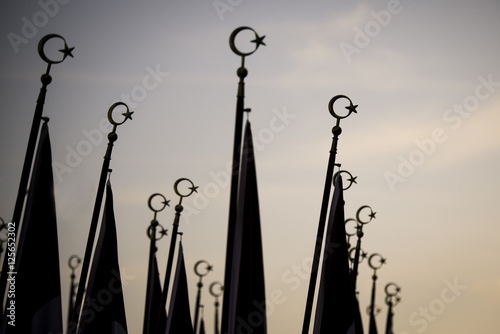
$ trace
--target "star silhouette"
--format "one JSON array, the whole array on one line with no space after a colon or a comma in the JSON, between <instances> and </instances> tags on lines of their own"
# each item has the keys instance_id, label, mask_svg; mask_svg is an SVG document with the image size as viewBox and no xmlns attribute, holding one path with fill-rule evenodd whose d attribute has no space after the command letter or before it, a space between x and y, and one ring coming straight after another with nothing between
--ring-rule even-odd
<instances>
[{"instance_id":1,"label":"star silhouette","mask_svg":"<svg viewBox=\"0 0 500 334\"><path fill-rule=\"evenodd\" d=\"M348 179L349 182L357 184L357 180L356 182L357 176L354 177L352 177Z\"/></svg>"},{"instance_id":2,"label":"star silhouette","mask_svg":"<svg viewBox=\"0 0 500 334\"><path fill-rule=\"evenodd\" d=\"M132 112L128 110L124 113L121 114L125 117L125 120L129 119L132 120L132 114L134 113L132 110Z\"/></svg>"},{"instance_id":3,"label":"star silhouette","mask_svg":"<svg viewBox=\"0 0 500 334\"><path fill-rule=\"evenodd\" d=\"M64 54L63 59L64 59L68 56L74 58L72 51L76 48L72 47L70 49L66 43L64 45L64 49L62 49L58 50Z\"/></svg>"},{"instance_id":4,"label":"star silhouette","mask_svg":"<svg viewBox=\"0 0 500 334\"><path fill-rule=\"evenodd\" d=\"M261 45L267 46L266 45L263 41L266 36L263 36L261 37L256 34L256 38L250 42L256 43L256 48L257 48Z\"/></svg>"},{"instance_id":5,"label":"star silhouette","mask_svg":"<svg viewBox=\"0 0 500 334\"><path fill-rule=\"evenodd\" d=\"M198 190L199 186L196 186L192 185L194 186L187 188L189 189L193 192L196 192L197 194L197 188Z\"/></svg>"},{"instance_id":6,"label":"star silhouette","mask_svg":"<svg viewBox=\"0 0 500 334\"><path fill-rule=\"evenodd\" d=\"M163 226L160 232L159 232L161 236L161 237L169 235L168 234L168 229L164 229Z\"/></svg>"},{"instance_id":7,"label":"star silhouette","mask_svg":"<svg viewBox=\"0 0 500 334\"><path fill-rule=\"evenodd\" d=\"M171 206L169 205L170 201L171 200L166 200L161 203L164 204L166 206Z\"/></svg>"},{"instance_id":8,"label":"star silhouette","mask_svg":"<svg viewBox=\"0 0 500 334\"><path fill-rule=\"evenodd\" d=\"M375 216L376 214L377 213L372 211L369 215L369 216L371 219L375 219L376 217Z\"/></svg>"},{"instance_id":9,"label":"star silhouette","mask_svg":"<svg viewBox=\"0 0 500 334\"><path fill-rule=\"evenodd\" d=\"M356 107L357 109L358 105L351 105L353 104L349 105L351 106L345 107L348 111L349 109L349 113L357 113Z\"/></svg>"}]
</instances>

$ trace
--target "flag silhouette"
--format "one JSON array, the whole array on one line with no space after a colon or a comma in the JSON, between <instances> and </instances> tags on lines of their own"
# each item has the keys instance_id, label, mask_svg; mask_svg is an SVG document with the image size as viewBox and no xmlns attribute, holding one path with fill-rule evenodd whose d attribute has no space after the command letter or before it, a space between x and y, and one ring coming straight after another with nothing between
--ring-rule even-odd
<instances>
[{"instance_id":1,"label":"flag silhouette","mask_svg":"<svg viewBox=\"0 0 500 334\"><path fill-rule=\"evenodd\" d=\"M7 276L7 299L1 333L62 333L62 311L57 227L52 164L51 148L47 123L43 122L42 128L30 182L28 196L23 221L19 235L15 267L9 263L9 272L13 273L10 280ZM15 288L15 294L8 290L12 283ZM15 319L9 316L14 306Z\"/></svg>"},{"instance_id":2,"label":"flag silhouette","mask_svg":"<svg viewBox=\"0 0 500 334\"><path fill-rule=\"evenodd\" d=\"M113 196L109 179L106 188L106 197L105 204L99 237L95 250L84 301L78 328L78 333L83 334L92 334L96 333L109 334L120 334L127 333L127 328L123 294L121 278L119 266L116 227L113 204Z\"/></svg>"},{"instance_id":3,"label":"flag silhouette","mask_svg":"<svg viewBox=\"0 0 500 334\"><path fill-rule=\"evenodd\" d=\"M373 305L371 308L370 312L369 327L369 334L378 334L375 318L374 309L375 306Z\"/></svg>"},{"instance_id":4,"label":"flag silhouette","mask_svg":"<svg viewBox=\"0 0 500 334\"><path fill-rule=\"evenodd\" d=\"M176 271L172 288L171 297L167 321L166 334L194 334L194 332L190 312L188 290L187 279L184 261L182 242L180 242L179 247Z\"/></svg>"},{"instance_id":5,"label":"flag silhouette","mask_svg":"<svg viewBox=\"0 0 500 334\"><path fill-rule=\"evenodd\" d=\"M203 316L200 321L200 327L199 334L205 334L205 328Z\"/></svg>"},{"instance_id":6,"label":"flag silhouette","mask_svg":"<svg viewBox=\"0 0 500 334\"><path fill-rule=\"evenodd\" d=\"M258 196L256 172L251 129L250 124L247 120L244 137L238 194L238 200L232 258L230 291L225 291L229 294L228 330L230 334L237 333L267 334L267 326L265 302L265 291L263 257Z\"/></svg>"},{"instance_id":7,"label":"flag silhouette","mask_svg":"<svg viewBox=\"0 0 500 334\"><path fill-rule=\"evenodd\" d=\"M320 286L318 296L315 318L314 329L314 334L337 334L356 333L356 322L357 304L355 295L351 286L351 281L349 271L345 226L344 211L343 186L340 174L338 174L335 180L335 187L330 210L323 257Z\"/></svg>"},{"instance_id":8,"label":"flag silhouette","mask_svg":"<svg viewBox=\"0 0 500 334\"><path fill-rule=\"evenodd\" d=\"M160 324L161 328L165 328L167 319L166 310L164 308L160 314L162 293L157 260L155 252L150 258L146 296L146 301L144 321L144 327L143 334L151 334L155 333L156 321L156 315L161 314Z\"/></svg>"}]
</instances>

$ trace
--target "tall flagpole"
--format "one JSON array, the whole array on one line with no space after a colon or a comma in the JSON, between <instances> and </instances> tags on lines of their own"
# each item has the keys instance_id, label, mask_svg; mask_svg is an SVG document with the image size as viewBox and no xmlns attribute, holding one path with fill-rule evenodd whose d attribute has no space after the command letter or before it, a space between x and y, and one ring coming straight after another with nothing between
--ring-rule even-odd
<instances>
[{"instance_id":1,"label":"tall flagpole","mask_svg":"<svg viewBox=\"0 0 500 334\"><path fill-rule=\"evenodd\" d=\"M147 230L147 234L150 240L150 245L148 267L148 271L146 293L145 308L143 330L143 334L147 334L152 333L151 330L156 324L156 314L152 314L151 312L153 308L152 301L151 291L153 288L153 277L150 277L153 273L154 258L157 251L156 242L167 235L167 230L160 225L157 219L157 213L163 211L170 201L165 198L161 193L153 193L148 200L148 206L154 213L153 218ZM162 201L160 208L155 208L153 204L153 199L156 197L160 197ZM157 235L157 228L160 227L159 237Z\"/></svg>"},{"instance_id":2,"label":"tall flagpole","mask_svg":"<svg viewBox=\"0 0 500 334\"><path fill-rule=\"evenodd\" d=\"M175 207L175 212L176 210L173 226L172 234L167 262L166 273L164 278L164 282L160 307L160 311L166 308L167 299L169 286L173 263L173 259L175 250L176 240L178 234L178 230L180 219L181 213L183 210L182 202L183 198L187 197L196 192L198 187L194 185L192 181L186 178L179 178L174 184L174 191L179 197L179 203ZM189 191L184 194L179 190L179 184L184 181L188 182L192 186L188 187ZM161 319L160 314L158 314L156 328L158 333L163 333L165 330L165 328L161 328L160 319ZM168 313L167 316L168 319Z\"/></svg>"},{"instance_id":3,"label":"tall flagpole","mask_svg":"<svg viewBox=\"0 0 500 334\"><path fill-rule=\"evenodd\" d=\"M75 47L68 47L66 41L62 36L55 34L50 34L43 37L38 44L38 52L40 56L47 64L46 72L41 77L42 86L39 93L37 100L31 128L25 157L13 215L11 222L16 225L15 231L16 235L19 228L20 220L24 205L26 192L36 144L40 126L47 90L47 86L51 83L52 79L50 72L52 64L57 64L63 62L68 56L73 57L72 52ZM57 60L50 59L45 53L45 44L51 39L58 39L62 40L65 48L58 50L64 54L61 60ZM8 268L7 257L5 255L0 276L0 305L3 305L4 300Z\"/></svg>"},{"instance_id":4,"label":"tall flagpole","mask_svg":"<svg viewBox=\"0 0 500 334\"><path fill-rule=\"evenodd\" d=\"M241 64L237 71L239 79L237 95L234 142L233 147L232 169L230 195L227 242L225 270L224 282L225 290L230 292L230 281L232 265L231 261L233 250L233 243L234 227L236 219L237 207L237 201L239 174L239 168L241 157L242 127L243 129L243 113L251 110L245 109L244 105L245 91L244 89L245 85L244 80L249 71L245 68L245 57L254 53L260 45L266 45L263 41L266 36L259 36L254 29L246 26L242 26L234 30L230 36L229 43L232 51L241 57ZM235 40L237 35L241 32L246 30L253 32L256 38L250 42L255 43L255 50L248 52L242 52L236 46ZM223 298L222 313L222 333L227 333L227 322L229 302L228 298L230 294L224 294Z\"/></svg>"},{"instance_id":5,"label":"tall flagpole","mask_svg":"<svg viewBox=\"0 0 500 334\"><path fill-rule=\"evenodd\" d=\"M116 131L118 126L124 123L129 119L132 119L133 111L130 111L128 106L122 102L116 102L109 108L107 116L109 121L113 126L112 130L108 135L108 140L107 149L105 154L100 176L90 227L88 239L80 276L79 284L75 301L75 309L71 318L71 331L72 333L76 332L79 315L81 311L82 304L91 258L102 202L107 174L108 174L112 151L115 142L118 138ZM125 112L121 114L125 118L120 122L116 122L113 118L113 110L119 107L125 107Z\"/></svg>"},{"instance_id":6,"label":"tall flagpole","mask_svg":"<svg viewBox=\"0 0 500 334\"><path fill-rule=\"evenodd\" d=\"M352 113L356 113L357 105L353 105L352 101L346 95L337 95L330 100L328 108L330 113L336 120L336 124L332 129L333 136L327 169L324 189L317 234L309 284L303 323L302 334L308 334L310 323L316 284L324 232L332 183L333 173L337 150L338 138L342 131L340 124L340 120L347 117ZM341 116L336 113L333 108L334 104L339 99L347 99L349 102L349 106L345 107L348 111L347 115Z\"/></svg>"}]
</instances>

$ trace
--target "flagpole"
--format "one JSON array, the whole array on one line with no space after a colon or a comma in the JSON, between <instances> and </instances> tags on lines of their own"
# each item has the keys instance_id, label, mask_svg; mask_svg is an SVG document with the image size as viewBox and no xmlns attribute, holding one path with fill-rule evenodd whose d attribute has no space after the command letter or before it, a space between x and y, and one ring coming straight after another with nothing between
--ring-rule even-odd
<instances>
[{"instance_id":1,"label":"flagpole","mask_svg":"<svg viewBox=\"0 0 500 334\"><path fill-rule=\"evenodd\" d=\"M232 265L230 260L233 252L233 239L237 208L237 201L239 174L239 169L241 154L242 131L243 125L243 113L251 110L249 108L245 109L244 104L245 93L244 89L245 85L244 80L249 71L245 68L245 57L254 53L260 45L265 45L263 40L266 36L259 36L254 29L246 26L242 26L237 28L231 33L229 41L230 47L233 52L241 57L241 64L237 71L237 75L239 78L237 94L235 125L232 165L229 212L226 257L224 283L226 287L226 291L229 291L230 284L231 270ZM251 42L256 44L254 50L249 52L241 52L236 46L235 39L240 32L248 30L254 33L255 37ZM222 318L222 333L227 332L227 321L229 301L227 300L226 293L223 297Z\"/></svg>"},{"instance_id":2,"label":"flagpole","mask_svg":"<svg viewBox=\"0 0 500 334\"><path fill-rule=\"evenodd\" d=\"M160 311L166 308L167 299L170 279L173 264L173 260L175 249L176 241L180 219L181 213L183 210L182 202L183 198L188 197L195 192L197 192L197 188L192 181L186 178L180 178L175 182L173 187L175 192L179 197L179 203L175 207L175 216L173 224L172 234L167 262L166 274L165 275L161 302L160 307ZM183 194L179 189L179 184L184 181L190 183L189 192ZM160 327L160 314L158 314L156 328L158 333L162 333L165 329Z\"/></svg>"},{"instance_id":3,"label":"flagpole","mask_svg":"<svg viewBox=\"0 0 500 334\"><path fill-rule=\"evenodd\" d=\"M199 277L199 281L197 285L198 288L197 293L195 310L194 323L194 333L196 334L197 332L199 314L199 310L201 306L201 290L203 286L202 279L204 276L208 275L211 270L212 272L213 266L208 263L208 262L204 260L200 260L195 264L194 269L195 274ZM201 264L206 264L205 272L200 272L198 268Z\"/></svg>"},{"instance_id":4,"label":"flagpole","mask_svg":"<svg viewBox=\"0 0 500 334\"><path fill-rule=\"evenodd\" d=\"M356 285L358 273L358 268L360 260L361 246L361 239L364 234L362 230L364 225L368 224L371 220L375 218L376 212L375 213L369 205L365 205L360 207L357 211L356 215L357 229L356 233L358 238L357 240L355 254L353 263L353 267L351 273L351 279L353 291L356 292ZM360 213L365 209L369 209L370 213L368 214L369 220L365 221L360 218Z\"/></svg>"},{"instance_id":5,"label":"flagpole","mask_svg":"<svg viewBox=\"0 0 500 334\"><path fill-rule=\"evenodd\" d=\"M48 34L41 39L38 45L38 51L39 55L47 64L46 72L41 77L42 86L39 93L37 100L24 161L13 215L11 222L15 224L15 231L16 235L19 228L20 220L24 205L28 182L31 169L43 111L47 90L47 86L51 83L52 79L50 72L52 64L57 64L63 62L68 56L73 57L72 52L75 47L69 48L65 40L62 36L55 34ZM45 53L44 49L47 42L53 39L58 39L62 40L65 48L58 50L64 54L61 60L57 60L50 59ZM7 257L4 257L0 278L0 305L3 305L8 271Z\"/></svg>"},{"instance_id":6,"label":"flagpole","mask_svg":"<svg viewBox=\"0 0 500 334\"><path fill-rule=\"evenodd\" d=\"M385 301L388 306L387 318L386 325L386 334L393 334L393 314L392 310L394 306L395 306L399 303L401 299L398 294L401 290L401 288L395 283L391 282L386 284L385 289L384 288L386 295ZM391 292L389 288L393 287L395 291Z\"/></svg>"},{"instance_id":7,"label":"flagpole","mask_svg":"<svg viewBox=\"0 0 500 334\"><path fill-rule=\"evenodd\" d=\"M323 196L316 240L312 265L305 311L302 332L302 334L308 334L314 298L315 290L323 240L325 226L332 183L333 173L337 150L338 138L342 131L340 124L340 120L346 118L352 113L356 113L357 105L353 105L352 101L346 95L337 95L330 100L328 108L330 113L336 120L336 124L332 129L333 136L327 169ZM340 99L347 99L349 102L349 106L345 107L348 111L347 115L341 116L336 113L333 108L335 102Z\"/></svg>"},{"instance_id":8,"label":"flagpole","mask_svg":"<svg viewBox=\"0 0 500 334\"><path fill-rule=\"evenodd\" d=\"M214 307L215 311L214 312L214 334L220 334L219 321L219 297L223 294L224 288L221 282L215 281L210 284L209 289L210 294L215 298ZM214 290L217 286L219 288L219 292L215 292Z\"/></svg>"},{"instance_id":9,"label":"flagpole","mask_svg":"<svg viewBox=\"0 0 500 334\"><path fill-rule=\"evenodd\" d=\"M109 108L107 116L109 121L113 126L112 130L108 135L108 143L102 166L93 212L86 249L82 266L80 279L75 302L76 307L71 318L72 329L76 330L79 314L81 310L81 306L83 299L91 258L102 202L108 172L114 143L118 138L116 131L118 126L124 123L129 119L133 120L131 115L135 112L129 110L129 108L124 102L116 102ZM121 115L125 118L120 122L116 122L113 118L113 110L119 107L125 107L126 111Z\"/></svg>"},{"instance_id":10,"label":"flagpole","mask_svg":"<svg viewBox=\"0 0 500 334\"><path fill-rule=\"evenodd\" d=\"M378 278L376 274L377 270L381 268L383 264L385 264L386 260L380 254L376 253L374 253L368 258L368 262L369 266L373 269L372 282L371 301L369 309L370 313L370 319L374 320L375 314L375 302L376 282L377 278ZM377 333L374 321L370 321L369 328L369 333ZM372 262L375 257L379 257L379 264L377 265Z\"/></svg>"},{"instance_id":11,"label":"flagpole","mask_svg":"<svg viewBox=\"0 0 500 334\"><path fill-rule=\"evenodd\" d=\"M150 294L153 287L153 283L152 270L155 253L157 252L156 242L167 235L167 231L159 223L157 219L157 213L163 211L170 201L165 198L161 193L153 193L148 200L148 207L154 212L153 218L147 230L147 234L150 241L150 245L148 267L147 285L146 292L145 311L144 316L143 333L146 334L150 333L150 329L152 328L152 324L156 325L157 318L152 318L151 310L153 305L151 305L152 299ZM153 206L153 199L159 196L162 200L160 209ZM160 235L157 237L157 228L160 227Z\"/></svg>"},{"instance_id":12,"label":"flagpole","mask_svg":"<svg viewBox=\"0 0 500 334\"><path fill-rule=\"evenodd\" d=\"M76 285L75 282L76 274L75 276L75 271L80 263L81 263L81 258L77 255L73 254L75 255L71 255L68 261L68 265L71 270L70 281L69 303L67 316L68 318L67 329L67 333L71 332L70 331L70 327L71 317L74 311L75 303L74 304L75 293L75 289Z\"/></svg>"}]
</instances>

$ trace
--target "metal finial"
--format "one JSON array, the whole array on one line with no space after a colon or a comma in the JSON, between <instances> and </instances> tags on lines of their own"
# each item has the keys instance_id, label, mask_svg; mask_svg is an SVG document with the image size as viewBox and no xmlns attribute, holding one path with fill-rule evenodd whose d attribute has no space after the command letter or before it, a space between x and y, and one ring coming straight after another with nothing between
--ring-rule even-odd
<instances>
[{"instance_id":1,"label":"metal finial","mask_svg":"<svg viewBox=\"0 0 500 334\"><path fill-rule=\"evenodd\" d=\"M342 119L346 118L352 113L357 113L356 107L357 109L358 105L353 104L350 98L344 95L336 95L329 101L328 108L331 115L337 119L337 123ZM349 106L345 107L348 111L347 115L342 116L336 113L333 108L335 103L335 102L340 99L347 99L349 102Z\"/></svg>"},{"instance_id":2,"label":"metal finial","mask_svg":"<svg viewBox=\"0 0 500 334\"><path fill-rule=\"evenodd\" d=\"M248 56L252 54L257 50L260 45L266 45L263 41L266 36L259 36L254 29L251 28L246 26L242 26L240 27L235 29L230 36L230 37L229 41L231 50L236 54L242 57L244 57ZM250 42L255 43L255 48L253 51L247 52L243 52L239 50L236 46L235 40L237 35L242 31L244 31L245 30L249 30L253 32L255 36L255 39L250 41Z\"/></svg>"},{"instance_id":3,"label":"metal finial","mask_svg":"<svg viewBox=\"0 0 500 334\"><path fill-rule=\"evenodd\" d=\"M72 53L75 48L73 47L68 47L68 46L65 39L61 36L57 34L49 34L45 36L39 41L38 48L38 52L41 58L50 65L53 64L57 64L62 62L69 56L73 58L73 54ZM56 38L62 40L64 44L64 48L57 51L63 53L63 55L62 59L58 60L54 60L49 58L46 54L44 49L46 44L49 40Z\"/></svg>"},{"instance_id":4,"label":"metal finial","mask_svg":"<svg viewBox=\"0 0 500 334\"><path fill-rule=\"evenodd\" d=\"M357 184L357 180L356 182L357 176L353 176L349 171L345 170L338 170L334 175L332 181L334 183L337 176L339 174L345 173L349 175L349 177L347 180L349 183L350 184L346 187L342 189L345 190L349 189L352 185L353 184Z\"/></svg>"},{"instance_id":5,"label":"metal finial","mask_svg":"<svg viewBox=\"0 0 500 334\"><path fill-rule=\"evenodd\" d=\"M68 265L69 267L72 271L76 270L79 265L81 262L82 261L80 257L79 256L74 254L75 255L71 255L68 261Z\"/></svg>"},{"instance_id":6,"label":"metal finial","mask_svg":"<svg viewBox=\"0 0 500 334\"><path fill-rule=\"evenodd\" d=\"M213 266L209 264L206 260L199 260L194 266L194 270L195 274L199 277L199 280L197 286L198 287L196 301L194 320L194 324L193 325L194 329L194 333L197 333L199 315L199 311L202 306L201 303L201 292L203 285L202 278L208 274L213 268ZM199 265L205 265L205 271L200 271L199 267L201 266Z\"/></svg>"},{"instance_id":7,"label":"metal finial","mask_svg":"<svg viewBox=\"0 0 500 334\"><path fill-rule=\"evenodd\" d=\"M387 263L386 262L386 259L382 257L379 253L373 253L375 254L371 254L368 260L368 263L371 268L375 271L381 268L383 264ZM378 256L378 264L373 263L374 259L377 258Z\"/></svg>"},{"instance_id":8,"label":"metal finial","mask_svg":"<svg viewBox=\"0 0 500 334\"><path fill-rule=\"evenodd\" d=\"M211 283L209 287L209 292L213 297L217 298L221 296L223 294L224 288L222 283L218 281L215 281ZM216 287L218 290L218 292L215 291Z\"/></svg>"},{"instance_id":9,"label":"metal finial","mask_svg":"<svg viewBox=\"0 0 500 334\"><path fill-rule=\"evenodd\" d=\"M196 275L200 277L200 278L205 276L208 275L209 272L213 270L213 266L209 264L206 260L199 260L194 266L194 271L196 274ZM204 264L205 266L205 270L204 272L200 272L200 270L198 269L200 265L201 265Z\"/></svg>"},{"instance_id":10,"label":"metal finial","mask_svg":"<svg viewBox=\"0 0 500 334\"><path fill-rule=\"evenodd\" d=\"M356 214L356 219L360 224L364 225L369 223L373 219L375 219L376 212L373 211L371 207L367 205L362 205L358 210ZM369 219L367 221L363 221L360 217L361 212L365 209L369 209L370 211L370 213L368 215Z\"/></svg>"},{"instance_id":11,"label":"metal finial","mask_svg":"<svg viewBox=\"0 0 500 334\"><path fill-rule=\"evenodd\" d=\"M180 201L182 201L182 198L187 197L188 197L195 192L197 192L198 186L195 186L193 182L187 178L179 178L174 184L174 191L179 197L180 195ZM188 187L189 190L190 191L185 194L182 193L179 189L179 184L184 181L186 181L191 184L191 187Z\"/></svg>"}]
</instances>

